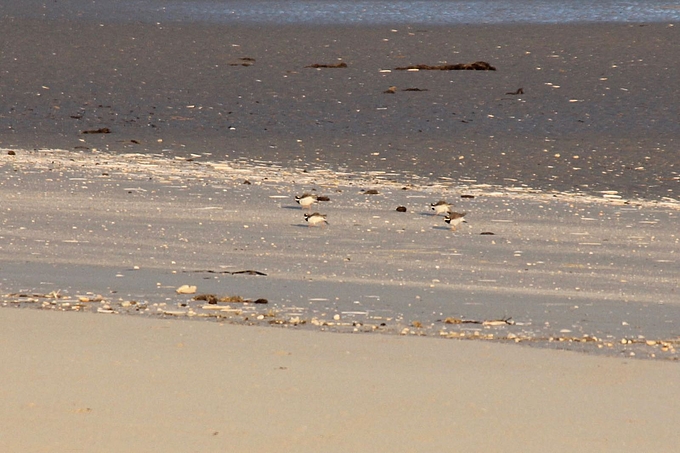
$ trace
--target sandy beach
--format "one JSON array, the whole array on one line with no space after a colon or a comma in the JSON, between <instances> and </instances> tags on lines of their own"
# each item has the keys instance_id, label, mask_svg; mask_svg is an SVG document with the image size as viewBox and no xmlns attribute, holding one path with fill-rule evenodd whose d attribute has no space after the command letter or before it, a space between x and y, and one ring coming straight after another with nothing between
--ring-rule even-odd
<instances>
[{"instance_id":1,"label":"sandy beach","mask_svg":"<svg viewBox=\"0 0 680 453\"><path fill-rule=\"evenodd\" d=\"M2 357L9 383L2 392L2 451L186 451L222 451L226 445L244 451L317 451L320 444L333 451L370 447L375 451L454 450L461 441L471 451L505 451L509 445L522 445L526 451L570 451L586 444L595 451L668 451L677 441L672 422L678 411L671 397L677 373L678 272L676 263L678 204L620 199L609 194L593 197L455 184L403 186L390 180L390 175L293 170L272 166L150 156L49 150L37 152L3 150L1 194L3 205L0 257ZM318 209L329 215L327 227L309 227L293 197L305 190L329 196ZM468 222L452 232L428 204L443 197L470 213ZM196 294L214 294L215 302L176 292L182 285L196 286Z\"/></svg>"},{"instance_id":2,"label":"sandy beach","mask_svg":"<svg viewBox=\"0 0 680 453\"><path fill-rule=\"evenodd\" d=\"M0 340L0 356L7 383L0 392L0 452L227 451L530 451L673 451L678 442L676 391L680 340L678 112L678 28L671 23L602 23L427 26L406 24L298 26L161 20L140 5L136 20L104 14L81 0L50 4L31 0L15 5L0 5ZM496 71L406 71L398 67L479 62L488 61ZM467 220L454 230L430 206L444 199ZM322 198L306 211L294 199L306 192ZM327 222L310 227L303 214L325 214Z\"/></svg>"},{"instance_id":3,"label":"sandy beach","mask_svg":"<svg viewBox=\"0 0 680 453\"><path fill-rule=\"evenodd\" d=\"M601 358L579 354L470 342L388 336L349 335L127 317L5 309L0 312L3 373L8 384L2 387L0 446L4 452L122 451L213 452L231 450L255 452L278 451L302 452L362 450L398 452L430 450L509 451L518 447L527 452L588 450L604 452L672 451L679 440L676 428L680 411L675 397L680 369L673 363Z\"/></svg>"},{"instance_id":4,"label":"sandy beach","mask_svg":"<svg viewBox=\"0 0 680 453\"><path fill-rule=\"evenodd\" d=\"M677 321L679 314L677 251L678 203L629 200L608 192L595 197L451 182L438 184L398 183L382 172L348 173L289 169L272 165L211 161L198 154L189 160L142 155L57 151L4 153L2 190L3 208L2 284L7 304L65 310L96 310L211 319L230 316L232 322L313 326L331 330L381 332L527 342L547 346L578 348L615 355L676 358ZM228 304L206 304L206 300L190 301L194 294L175 294L181 285L196 286L195 293L225 298L266 299L269 304L248 304L246 309ZM449 200L453 210L468 213L455 232L429 206L440 199ZM294 201L304 191L328 198L306 211ZM327 225L310 226L303 217L314 210L326 215Z\"/></svg>"}]
</instances>

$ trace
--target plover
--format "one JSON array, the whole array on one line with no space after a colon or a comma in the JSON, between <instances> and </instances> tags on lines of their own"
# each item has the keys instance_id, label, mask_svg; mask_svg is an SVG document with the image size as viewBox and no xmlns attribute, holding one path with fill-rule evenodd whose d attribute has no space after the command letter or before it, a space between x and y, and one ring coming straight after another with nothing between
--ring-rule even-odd
<instances>
[{"instance_id":1,"label":"plover","mask_svg":"<svg viewBox=\"0 0 680 453\"><path fill-rule=\"evenodd\" d=\"M305 193L299 196L295 196L295 200L303 209L307 209L311 207L312 205L313 204L317 202L317 197L314 195L309 193Z\"/></svg>"},{"instance_id":2,"label":"plover","mask_svg":"<svg viewBox=\"0 0 680 453\"><path fill-rule=\"evenodd\" d=\"M445 222L451 226L451 231L456 231L458 225L465 221L464 218L467 212L458 213L460 212L448 212L445 218Z\"/></svg>"},{"instance_id":3,"label":"plover","mask_svg":"<svg viewBox=\"0 0 680 453\"><path fill-rule=\"evenodd\" d=\"M431 209L436 213L433 215L445 214L449 212L450 210L451 205L447 202L445 200L441 200L435 203L431 203Z\"/></svg>"},{"instance_id":4,"label":"plover","mask_svg":"<svg viewBox=\"0 0 680 453\"><path fill-rule=\"evenodd\" d=\"M328 225L328 221L326 220L326 216L325 214L321 214L317 212L315 212L311 214L304 214L304 218L308 223L310 227L312 226L319 225L323 226Z\"/></svg>"}]
</instances>

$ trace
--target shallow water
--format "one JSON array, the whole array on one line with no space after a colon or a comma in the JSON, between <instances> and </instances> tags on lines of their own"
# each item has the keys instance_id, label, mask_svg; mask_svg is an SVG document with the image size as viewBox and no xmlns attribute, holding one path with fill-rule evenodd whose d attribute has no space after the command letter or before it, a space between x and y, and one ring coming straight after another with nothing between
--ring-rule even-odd
<instances>
[{"instance_id":1,"label":"shallow water","mask_svg":"<svg viewBox=\"0 0 680 453\"><path fill-rule=\"evenodd\" d=\"M611 0L601 1L516 0L392 1L307 1L301 0L285 1L177 0L173 1L149 0L131 0L112 2L100 2L73 0L52 4L30 0L17 5L3 7L22 17L71 18L95 19L109 21L174 21L224 23L239 22L289 24L352 24L356 25L401 24L405 23L439 25L469 24L549 23L598 22L673 22L680 19L680 3L660 0L630 1ZM7 14L0 5L0 13Z\"/></svg>"},{"instance_id":2,"label":"shallow water","mask_svg":"<svg viewBox=\"0 0 680 453\"><path fill-rule=\"evenodd\" d=\"M198 20L226 22L242 21L286 23L371 24L402 23L447 24L481 23L486 24L515 23L619 22L640 22L673 21L680 17L680 5L670 5L666 2L641 1L637 2L607 1L602 2L574 1L568 2L549 0L491 1L315 1L259 2L240 1L234 2L199 1L185 1L173 2L157 10L172 20Z\"/></svg>"}]
</instances>

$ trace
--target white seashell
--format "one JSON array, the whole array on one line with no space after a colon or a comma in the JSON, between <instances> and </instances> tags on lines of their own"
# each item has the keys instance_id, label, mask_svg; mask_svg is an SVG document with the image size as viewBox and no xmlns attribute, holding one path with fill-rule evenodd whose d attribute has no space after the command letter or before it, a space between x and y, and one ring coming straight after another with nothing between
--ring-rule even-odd
<instances>
[{"instance_id":1,"label":"white seashell","mask_svg":"<svg viewBox=\"0 0 680 453\"><path fill-rule=\"evenodd\" d=\"M196 293L197 289L197 286L183 285L176 289L176 293L179 294L192 294Z\"/></svg>"}]
</instances>

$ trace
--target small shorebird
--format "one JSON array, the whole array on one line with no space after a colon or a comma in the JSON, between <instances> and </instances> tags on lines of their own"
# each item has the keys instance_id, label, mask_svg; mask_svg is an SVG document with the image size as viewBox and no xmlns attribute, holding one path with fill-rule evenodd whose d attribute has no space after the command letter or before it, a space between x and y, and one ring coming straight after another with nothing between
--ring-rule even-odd
<instances>
[{"instance_id":1,"label":"small shorebird","mask_svg":"<svg viewBox=\"0 0 680 453\"><path fill-rule=\"evenodd\" d=\"M464 218L467 212L458 213L460 212L453 212L449 211L444 219L446 223L450 225L452 231L456 231L458 225L465 221Z\"/></svg>"},{"instance_id":2,"label":"small shorebird","mask_svg":"<svg viewBox=\"0 0 680 453\"><path fill-rule=\"evenodd\" d=\"M431 209L435 212L434 215L445 214L449 212L450 210L451 205L447 202L445 200L441 200L435 203L431 203Z\"/></svg>"},{"instance_id":3,"label":"small shorebird","mask_svg":"<svg viewBox=\"0 0 680 453\"><path fill-rule=\"evenodd\" d=\"M312 205L317 202L317 197L314 195L309 193L305 193L299 196L295 196L295 200L303 209L307 209L311 208Z\"/></svg>"},{"instance_id":4,"label":"small shorebird","mask_svg":"<svg viewBox=\"0 0 680 453\"><path fill-rule=\"evenodd\" d=\"M311 214L304 214L304 218L308 223L309 226L321 225L323 227L329 223L326 219L327 216L325 214L321 214L317 212L315 212Z\"/></svg>"}]
</instances>

